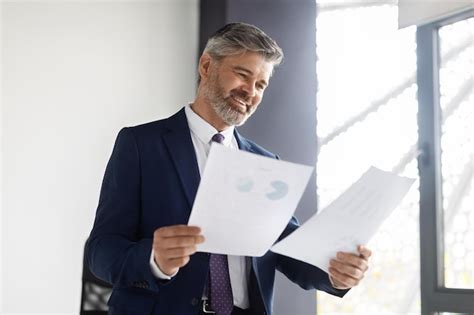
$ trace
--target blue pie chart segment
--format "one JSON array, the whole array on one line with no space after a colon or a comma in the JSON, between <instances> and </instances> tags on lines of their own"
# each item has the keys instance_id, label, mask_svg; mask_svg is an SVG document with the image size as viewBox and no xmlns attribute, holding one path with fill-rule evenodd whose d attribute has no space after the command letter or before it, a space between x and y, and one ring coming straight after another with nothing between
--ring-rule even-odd
<instances>
[{"instance_id":1,"label":"blue pie chart segment","mask_svg":"<svg viewBox=\"0 0 474 315\"><path fill-rule=\"evenodd\" d=\"M245 193L247 193L251 191L254 185L254 183L252 179L247 177L243 177L245 178L240 178L237 182L236 187L238 191Z\"/></svg>"},{"instance_id":2,"label":"blue pie chart segment","mask_svg":"<svg viewBox=\"0 0 474 315\"><path fill-rule=\"evenodd\" d=\"M278 181L273 181L269 184L272 186L273 189L274 190L266 194L267 198L271 200L278 200L283 198L287 195L288 191L288 184L282 181L276 180Z\"/></svg>"}]
</instances>

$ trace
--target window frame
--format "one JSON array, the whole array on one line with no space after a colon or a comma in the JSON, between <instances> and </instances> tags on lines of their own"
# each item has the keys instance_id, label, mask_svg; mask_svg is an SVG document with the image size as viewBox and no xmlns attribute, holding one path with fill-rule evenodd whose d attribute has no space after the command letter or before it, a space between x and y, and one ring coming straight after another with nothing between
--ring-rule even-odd
<instances>
[{"instance_id":1,"label":"window frame","mask_svg":"<svg viewBox=\"0 0 474 315\"><path fill-rule=\"evenodd\" d=\"M470 313L474 314L474 289L447 288L444 283L444 244L441 165L441 116L439 82L440 59L439 50L439 28L443 26L474 17L474 9L471 8L455 15L417 27L416 35L417 55L418 115L419 137L418 141L419 149L421 153L418 158L418 165L420 181L420 277L421 291L421 304L422 314L437 314L441 312Z\"/></svg>"}]
</instances>

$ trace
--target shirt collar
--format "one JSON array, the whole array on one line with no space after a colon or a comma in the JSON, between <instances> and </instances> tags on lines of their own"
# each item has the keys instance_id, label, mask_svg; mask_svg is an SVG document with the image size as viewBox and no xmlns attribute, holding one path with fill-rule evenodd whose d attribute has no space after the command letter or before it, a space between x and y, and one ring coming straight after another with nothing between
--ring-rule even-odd
<instances>
[{"instance_id":1,"label":"shirt collar","mask_svg":"<svg viewBox=\"0 0 474 315\"><path fill-rule=\"evenodd\" d=\"M219 132L215 128L193 111L189 103L185 108L185 112L190 130L205 144L210 144L213 135ZM230 127L220 132L225 138L223 144L228 147L231 144L235 127L231 125Z\"/></svg>"}]
</instances>

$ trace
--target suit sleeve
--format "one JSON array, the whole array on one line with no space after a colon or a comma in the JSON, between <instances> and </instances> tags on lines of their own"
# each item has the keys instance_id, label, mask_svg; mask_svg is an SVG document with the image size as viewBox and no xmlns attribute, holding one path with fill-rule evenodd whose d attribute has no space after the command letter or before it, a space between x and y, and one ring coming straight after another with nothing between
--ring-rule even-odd
<instances>
[{"instance_id":1,"label":"suit sleeve","mask_svg":"<svg viewBox=\"0 0 474 315\"><path fill-rule=\"evenodd\" d=\"M124 128L118 134L111 157L107 165L103 181L94 225L86 247L86 255L90 270L99 278L114 285L115 288L137 287L157 292L159 291L160 281L152 275L149 264L152 245L152 239L142 237L138 231L141 210L140 167L139 151L131 129Z\"/></svg>"},{"instance_id":2,"label":"suit sleeve","mask_svg":"<svg viewBox=\"0 0 474 315\"><path fill-rule=\"evenodd\" d=\"M306 290L315 289L323 291L336 296L342 297L350 290L342 290L336 289L331 285L328 274L319 268L304 262L282 255L277 254L277 269L285 275L290 280ZM278 241L286 237L298 228L299 224L296 218L293 217L280 237Z\"/></svg>"}]
</instances>

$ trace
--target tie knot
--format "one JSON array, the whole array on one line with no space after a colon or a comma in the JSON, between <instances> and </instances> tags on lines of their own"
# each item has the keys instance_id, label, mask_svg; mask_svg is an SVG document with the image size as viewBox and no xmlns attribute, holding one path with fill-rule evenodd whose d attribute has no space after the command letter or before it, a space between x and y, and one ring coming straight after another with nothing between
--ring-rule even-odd
<instances>
[{"instance_id":1,"label":"tie knot","mask_svg":"<svg viewBox=\"0 0 474 315\"><path fill-rule=\"evenodd\" d=\"M214 142L220 143L222 144L225 138L223 134L218 133L214 135L213 136L211 140Z\"/></svg>"}]
</instances>

